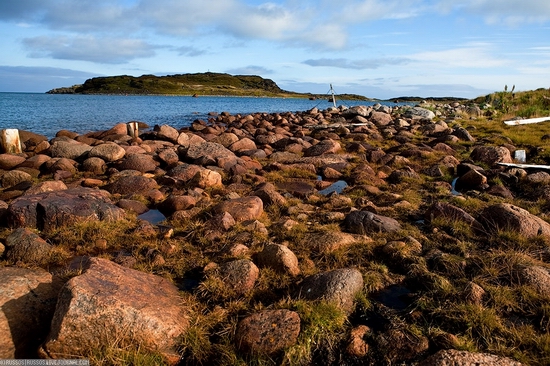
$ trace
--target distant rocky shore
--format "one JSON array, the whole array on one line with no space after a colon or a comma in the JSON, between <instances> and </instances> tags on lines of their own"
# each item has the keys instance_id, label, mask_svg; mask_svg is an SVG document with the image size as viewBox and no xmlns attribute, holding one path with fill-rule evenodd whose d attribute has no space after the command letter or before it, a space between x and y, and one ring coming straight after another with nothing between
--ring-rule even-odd
<instances>
[{"instance_id":1,"label":"distant rocky shore","mask_svg":"<svg viewBox=\"0 0 550 366\"><path fill-rule=\"evenodd\" d=\"M447 298L481 312L495 300L488 295L494 288L476 280L495 234L504 230L540 243L537 257L526 253L500 279L511 286L518 283L529 288L531 296L550 296L550 273L544 259L549 259L550 224L540 212L517 207L517 196L550 199L550 174L499 165L513 162L514 147L509 140L496 144L476 138L476 130L464 128L460 122L480 118L486 111L457 101L447 104L420 104L415 107L361 106L291 113L237 115L212 113L208 121L198 120L179 130L167 125L150 127L138 121L118 124L109 130L80 135L64 129L51 140L28 131L19 131L23 153L0 153L0 223L4 224L0 246L0 358L64 358L89 357L93 350L117 347L159 353L166 364L200 364L199 354L185 340L202 310L231 325L206 339L211 348L203 348L205 360L214 361L217 347L230 347L238 357L270 357L276 361L303 343L311 322L296 304L326 302L342 313L347 322L332 349L319 341L317 355L310 343L310 364L324 353L328 364L379 364L464 365L469 364L520 365L505 348L491 351L463 342L469 329L458 320L451 326L442 313L425 328L426 318L440 310L429 307L427 299ZM123 234L144 240L139 248L121 248L101 236L71 246L60 238L65 229L93 223L127 225ZM406 293L395 306L382 300L381 294L400 285ZM157 210L167 220L157 223L142 219L140 215ZM187 257L194 263L178 262L183 270L169 264Z\"/></svg>"}]
</instances>

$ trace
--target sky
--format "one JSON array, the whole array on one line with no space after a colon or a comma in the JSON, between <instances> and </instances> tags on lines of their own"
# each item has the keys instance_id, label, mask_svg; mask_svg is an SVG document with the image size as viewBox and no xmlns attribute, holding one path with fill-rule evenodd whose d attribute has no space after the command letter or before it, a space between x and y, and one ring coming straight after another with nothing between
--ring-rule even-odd
<instances>
[{"instance_id":1,"label":"sky","mask_svg":"<svg viewBox=\"0 0 550 366\"><path fill-rule=\"evenodd\" d=\"M550 0L276 0L272 1L248 0L0 0L0 92L45 92L54 88L82 84L86 79L101 76L153 74L157 76L211 71L239 75L258 75L275 81L282 89L297 92L328 93L331 83L336 94L351 93L382 99L405 96L438 97L447 96L473 98L514 86L517 91L550 88Z\"/></svg>"}]
</instances>

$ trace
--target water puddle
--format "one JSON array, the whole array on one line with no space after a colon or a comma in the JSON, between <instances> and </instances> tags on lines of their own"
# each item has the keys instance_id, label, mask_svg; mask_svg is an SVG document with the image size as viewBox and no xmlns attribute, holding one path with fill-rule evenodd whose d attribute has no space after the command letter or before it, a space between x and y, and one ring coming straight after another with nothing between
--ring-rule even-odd
<instances>
[{"instance_id":1,"label":"water puddle","mask_svg":"<svg viewBox=\"0 0 550 366\"><path fill-rule=\"evenodd\" d=\"M460 178L456 177L458 178L454 178L451 184L452 187L451 192L454 195L462 195L461 193L456 190L456 186L457 180Z\"/></svg>"},{"instance_id":2,"label":"water puddle","mask_svg":"<svg viewBox=\"0 0 550 366\"><path fill-rule=\"evenodd\" d=\"M155 225L165 220L166 218L160 211L153 209L150 210L142 214L138 215L138 219L144 220L154 225Z\"/></svg>"},{"instance_id":3,"label":"water puddle","mask_svg":"<svg viewBox=\"0 0 550 366\"><path fill-rule=\"evenodd\" d=\"M380 291L374 296L374 300L375 300L392 309L397 310L403 310L407 308L412 302L410 297L411 291L406 287L397 283L396 285L392 285Z\"/></svg>"},{"instance_id":4,"label":"water puddle","mask_svg":"<svg viewBox=\"0 0 550 366\"><path fill-rule=\"evenodd\" d=\"M344 189L348 186L347 182L343 181L344 180L339 180L334 183L328 187L318 192L323 195L327 195L332 193L335 192L339 194L343 192Z\"/></svg>"}]
</instances>

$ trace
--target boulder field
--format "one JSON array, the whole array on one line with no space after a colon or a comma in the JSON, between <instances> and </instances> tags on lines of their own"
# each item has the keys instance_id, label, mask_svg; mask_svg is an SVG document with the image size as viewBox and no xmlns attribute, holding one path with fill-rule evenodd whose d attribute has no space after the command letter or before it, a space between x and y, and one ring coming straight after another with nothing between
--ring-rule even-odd
<instances>
[{"instance_id":1,"label":"boulder field","mask_svg":"<svg viewBox=\"0 0 550 366\"><path fill-rule=\"evenodd\" d=\"M520 365L522 344L490 347L483 330L459 318L469 312L497 316L509 325L529 327L534 334L547 332L548 316L531 315L537 310L500 309L497 286L521 292L536 304L550 298L550 226L547 215L550 174L498 164L511 162L515 147L511 141L480 139L469 125L468 107L457 103L442 105L340 107L306 112L238 115L212 113L208 121L198 120L180 130L168 125L149 127L141 122L138 136L122 122L109 130L79 134L63 129L53 139L20 130L23 154L0 153L0 357L5 358L85 358L107 348L157 354L166 365L215 362L223 344L244 360L262 356L276 363L298 357L300 364L391 364L454 365L481 364ZM312 316L303 306L324 303L346 320L333 330L331 341L322 340L329 326L314 332ZM206 343L204 348L190 344L189 333ZM220 319L200 328L203 314ZM507 338L503 324L494 337ZM446 306L456 310L450 315L441 310ZM528 249L512 245L521 241ZM491 268L490 260L501 261Z\"/></svg>"}]
</instances>

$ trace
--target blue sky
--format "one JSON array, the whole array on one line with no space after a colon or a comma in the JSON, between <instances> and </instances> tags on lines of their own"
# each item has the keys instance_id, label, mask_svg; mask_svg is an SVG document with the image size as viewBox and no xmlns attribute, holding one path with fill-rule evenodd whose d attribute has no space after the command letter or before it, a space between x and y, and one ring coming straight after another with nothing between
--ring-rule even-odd
<instances>
[{"instance_id":1,"label":"blue sky","mask_svg":"<svg viewBox=\"0 0 550 366\"><path fill-rule=\"evenodd\" d=\"M87 79L95 76L192 73L205 71L260 75L273 80L283 89L300 92L326 93L332 83L336 93L354 93L381 99L403 96L452 96L472 98L515 85L517 91L550 87L550 1L544 0L295 0L266 2L257 0L16 0L1 0L0 5L0 91L29 92L44 92L52 88L83 83Z\"/></svg>"}]
</instances>

